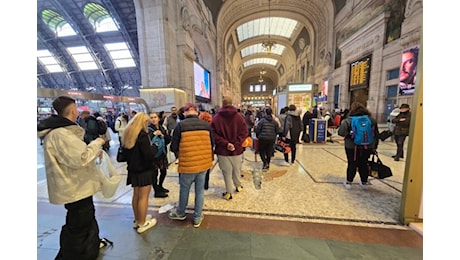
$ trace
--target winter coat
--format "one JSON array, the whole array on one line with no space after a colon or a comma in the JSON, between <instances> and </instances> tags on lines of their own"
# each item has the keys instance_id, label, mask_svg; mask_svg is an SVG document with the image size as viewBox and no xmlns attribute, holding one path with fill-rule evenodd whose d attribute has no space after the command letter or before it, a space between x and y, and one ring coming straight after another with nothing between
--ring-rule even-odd
<instances>
[{"instance_id":1,"label":"winter coat","mask_svg":"<svg viewBox=\"0 0 460 260\"><path fill-rule=\"evenodd\" d=\"M394 131L394 135L403 136L408 136L409 134L410 122L411 116L411 112L409 111L405 112L400 112L391 122L395 124ZM400 120L404 118L405 120L402 121Z\"/></svg>"},{"instance_id":2,"label":"winter coat","mask_svg":"<svg viewBox=\"0 0 460 260\"><path fill-rule=\"evenodd\" d=\"M261 140L266 140L274 142L280 130L279 124L273 119L272 115L268 115L264 117L258 122L258 123L255 130L257 138Z\"/></svg>"},{"instance_id":3,"label":"winter coat","mask_svg":"<svg viewBox=\"0 0 460 260\"><path fill-rule=\"evenodd\" d=\"M53 204L65 204L75 202L93 195L100 190L100 182L97 173L96 159L101 151L102 142L98 140L94 140L87 144L83 141L85 130L72 121L60 116L53 115L38 124L38 137L44 138L43 145L49 201Z\"/></svg>"},{"instance_id":4,"label":"winter coat","mask_svg":"<svg viewBox=\"0 0 460 260\"><path fill-rule=\"evenodd\" d=\"M287 114L287 118L286 123L284 126L283 132L284 136L292 140L299 140L300 134L302 131L303 127L301 122L300 115L298 110L294 110L296 111L288 111Z\"/></svg>"},{"instance_id":5,"label":"winter coat","mask_svg":"<svg viewBox=\"0 0 460 260\"><path fill-rule=\"evenodd\" d=\"M199 119L197 115L188 115L185 119L180 121L176 126L173 132L170 148L172 152L174 152L177 158L179 158L178 172L182 174L183 173L193 174L205 171L212 167L213 159L213 153L212 149L214 144L213 142L210 124Z\"/></svg>"},{"instance_id":6,"label":"winter coat","mask_svg":"<svg viewBox=\"0 0 460 260\"><path fill-rule=\"evenodd\" d=\"M211 123L211 127L215 143L215 150L214 150L217 155L230 156L234 156L242 154L244 150L243 149L242 144L248 135L248 128L244 119L234 106L226 106L221 108L213 119ZM229 151L226 146L231 142L235 147L235 151Z\"/></svg>"}]
</instances>

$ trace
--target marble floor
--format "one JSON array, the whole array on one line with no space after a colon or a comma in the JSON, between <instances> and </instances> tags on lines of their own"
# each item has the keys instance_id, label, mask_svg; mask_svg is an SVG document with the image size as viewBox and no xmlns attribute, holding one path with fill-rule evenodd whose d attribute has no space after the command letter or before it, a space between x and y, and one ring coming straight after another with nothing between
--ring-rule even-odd
<instances>
[{"instance_id":1,"label":"marble floor","mask_svg":"<svg viewBox=\"0 0 460 260\"><path fill-rule=\"evenodd\" d=\"M293 166L281 166L284 157L278 151L272 159L269 172L262 173L260 157L248 149L244 155L242 177L243 191L233 195L232 201L223 200L221 195L224 190L224 184L217 160L214 164L210 176L210 187L205 196L204 214L205 218L200 228L193 228L191 221L194 197L193 188L189 200L187 221L170 221L162 210L166 207L172 207L177 203L179 192L177 165L171 162L164 186L170 190L168 198L154 198L152 190L148 211L158 219L157 227L140 235L133 231L131 203L132 188L126 185L126 165L114 160L119 141L112 141L109 153L114 164L121 173L122 181L115 195L108 199L99 194L95 194L96 213L102 236L115 242L114 247L102 249L100 259L232 259L236 258L245 259L423 259L423 224L419 223L409 226L402 225L399 221L399 212L405 161L394 162L390 156L397 150L395 144L389 140L381 143L378 150L381 160L392 168L393 176L384 180L371 179L371 185L368 190L362 190L358 184L359 175L349 191L342 184L345 178L346 158L341 137L333 136L334 143L297 144L298 155ZM42 150L37 144L37 202L38 208L37 253L38 259L53 259L59 248L59 232L65 218L65 209L61 206L48 204L47 193ZM262 183L260 189L254 184L253 175L262 174Z\"/></svg>"}]
</instances>

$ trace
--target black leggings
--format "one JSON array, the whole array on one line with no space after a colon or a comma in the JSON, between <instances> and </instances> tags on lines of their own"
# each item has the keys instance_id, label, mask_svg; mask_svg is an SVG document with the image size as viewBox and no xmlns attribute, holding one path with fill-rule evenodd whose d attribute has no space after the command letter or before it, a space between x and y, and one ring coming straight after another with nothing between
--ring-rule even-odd
<instances>
[{"instance_id":1,"label":"black leggings","mask_svg":"<svg viewBox=\"0 0 460 260\"><path fill-rule=\"evenodd\" d=\"M287 138L287 141L289 141L289 145L291 150L291 163L294 163L296 159L296 152L297 138L296 140L292 139L288 140ZM288 162L289 162L288 153L285 153L284 156L285 161Z\"/></svg>"}]
</instances>

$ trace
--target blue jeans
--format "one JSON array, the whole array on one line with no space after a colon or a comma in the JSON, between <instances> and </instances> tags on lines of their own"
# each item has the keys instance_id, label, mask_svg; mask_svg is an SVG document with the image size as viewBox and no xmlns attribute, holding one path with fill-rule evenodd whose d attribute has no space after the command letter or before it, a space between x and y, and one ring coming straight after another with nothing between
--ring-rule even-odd
<instances>
[{"instance_id":1,"label":"blue jeans","mask_svg":"<svg viewBox=\"0 0 460 260\"><path fill-rule=\"evenodd\" d=\"M181 216L185 215L185 210L187 206L188 202L190 189L193 182L195 182L195 194L194 217L194 221L200 219L202 215L202 211L204 202L204 185L205 181L206 171L193 174L185 173L179 173L180 194L179 195L179 204L177 208L177 214L181 215Z\"/></svg>"}]
</instances>

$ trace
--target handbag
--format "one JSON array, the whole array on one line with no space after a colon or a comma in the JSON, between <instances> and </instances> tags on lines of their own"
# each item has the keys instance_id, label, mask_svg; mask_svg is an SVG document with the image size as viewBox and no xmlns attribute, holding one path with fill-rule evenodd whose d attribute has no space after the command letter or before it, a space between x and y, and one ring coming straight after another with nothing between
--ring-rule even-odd
<instances>
[{"instance_id":1,"label":"handbag","mask_svg":"<svg viewBox=\"0 0 460 260\"><path fill-rule=\"evenodd\" d=\"M392 173L391 168L383 164L383 163L380 159L377 154L372 154L372 156L370 160L368 160L369 172L369 176L380 179L382 179L393 176L392 175ZM375 160L376 157L376 162Z\"/></svg>"},{"instance_id":2,"label":"handbag","mask_svg":"<svg viewBox=\"0 0 460 260\"><path fill-rule=\"evenodd\" d=\"M127 162L126 154L122 146L120 145L118 149L116 158L117 162Z\"/></svg>"},{"instance_id":3,"label":"handbag","mask_svg":"<svg viewBox=\"0 0 460 260\"><path fill-rule=\"evenodd\" d=\"M275 144L274 146L275 150L279 151L286 154L291 152L291 149L288 143L284 142L282 139L278 139Z\"/></svg>"},{"instance_id":4,"label":"handbag","mask_svg":"<svg viewBox=\"0 0 460 260\"><path fill-rule=\"evenodd\" d=\"M106 198L111 198L115 194L118 187L121 181L121 175L113 165L111 161L110 156L104 151L102 151L102 158L96 161L98 171L98 175L101 183L101 189L102 195Z\"/></svg>"}]
</instances>

